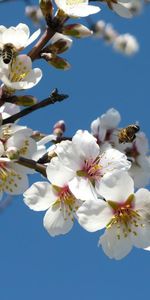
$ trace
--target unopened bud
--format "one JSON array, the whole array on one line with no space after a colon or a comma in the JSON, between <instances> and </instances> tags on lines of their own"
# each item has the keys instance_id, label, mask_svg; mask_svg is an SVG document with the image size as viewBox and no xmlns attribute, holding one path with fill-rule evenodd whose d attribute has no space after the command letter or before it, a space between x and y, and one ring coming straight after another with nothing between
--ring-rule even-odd
<instances>
[{"instance_id":1,"label":"unopened bud","mask_svg":"<svg viewBox=\"0 0 150 300\"><path fill-rule=\"evenodd\" d=\"M48 63L49 64L58 69L64 70L68 70L70 67L70 65L68 61L60 57L50 53L43 53L42 52L41 57L45 59Z\"/></svg>"},{"instance_id":2,"label":"unopened bud","mask_svg":"<svg viewBox=\"0 0 150 300\"><path fill-rule=\"evenodd\" d=\"M79 24L70 24L68 25L63 27L63 34L64 34L75 37L76 38L82 38L87 37L93 34L93 31L92 31L83 25Z\"/></svg>"},{"instance_id":3,"label":"unopened bud","mask_svg":"<svg viewBox=\"0 0 150 300\"><path fill-rule=\"evenodd\" d=\"M10 99L12 99L12 103L13 103L19 106L31 106L37 103L37 99L35 97L28 95L26 96L15 96Z\"/></svg>"},{"instance_id":4,"label":"unopened bud","mask_svg":"<svg viewBox=\"0 0 150 300\"><path fill-rule=\"evenodd\" d=\"M114 29L111 24L107 24L104 31L104 36L103 34L104 40L108 43L113 43L116 38L118 34Z\"/></svg>"},{"instance_id":5,"label":"unopened bud","mask_svg":"<svg viewBox=\"0 0 150 300\"><path fill-rule=\"evenodd\" d=\"M53 129L53 133L58 136L59 136L59 137L63 135L66 129L65 123L64 120L62 120L58 121L54 126Z\"/></svg>"},{"instance_id":6,"label":"unopened bud","mask_svg":"<svg viewBox=\"0 0 150 300\"><path fill-rule=\"evenodd\" d=\"M56 33L52 38L51 40L50 51L51 52L55 54L59 54L64 52L70 48L72 44L72 39L62 34L58 33Z\"/></svg>"},{"instance_id":7,"label":"unopened bud","mask_svg":"<svg viewBox=\"0 0 150 300\"><path fill-rule=\"evenodd\" d=\"M19 150L15 147L9 147L6 151L6 153L7 157L11 160L18 160L19 156Z\"/></svg>"},{"instance_id":8,"label":"unopened bud","mask_svg":"<svg viewBox=\"0 0 150 300\"><path fill-rule=\"evenodd\" d=\"M47 18L48 16L52 16L53 12L53 8L52 1L50 0L39 0L39 5L44 17Z\"/></svg>"}]
</instances>

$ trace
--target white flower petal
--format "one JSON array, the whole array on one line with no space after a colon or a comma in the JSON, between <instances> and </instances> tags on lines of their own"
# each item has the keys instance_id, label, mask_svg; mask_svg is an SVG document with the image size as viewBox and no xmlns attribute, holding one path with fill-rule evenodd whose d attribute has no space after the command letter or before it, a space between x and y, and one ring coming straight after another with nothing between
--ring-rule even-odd
<instances>
[{"instance_id":1,"label":"white flower petal","mask_svg":"<svg viewBox=\"0 0 150 300\"><path fill-rule=\"evenodd\" d=\"M130 237L134 246L138 248L145 248L149 246L150 246L150 224L148 223L144 223L143 221L143 224L141 219L141 223L139 220L139 226L136 226L136 228L133 224L132 227L132 232L130 233ZM136 232L136 235L133 233ZM141 225L142 223L142 227Z\"/></svg>"},{"instance_id":2,"label":"white flower petal","mask_svg":"<svg viewBox=\"0 0 150 300\"><path fill-rule=\"evenodd\" d=\"M82 200L82 201L87 200L98 198L97 197L95 190L93 186L89 180L88 178L78 177L80 176L76 177L75 177L71 180L70 180L68 184L69 188L73 194L76 198Z\"/></svg>"},{"instance_id":3,"label":"white flower petal","mask_svg":"<svg viewBox=\"0 0 150 300\"><path fill-rule=\"evenodd\" d=\"M100 149L97 143L95 138L87 131L78 130L76 134L74 136L72 140L73 145L74 145L76 155L78 152L78 156L80 153L80 157L83 159L94 159L99 155Z\"/></svg>"},{"instance_id":4,"label":"white flower petal","mask_svg":"<svg viewBox=\"0 0 150 300\"><path fill-rule=\"evenodd\" d=\"M131 18L132 16L132 15L128 8L124 6L119 3L112 3L113 10L114 10L119 16L127 18Z\"/></svg>"},{"instance_id":5,"label":"white flower petal","mask_svg":"<svg viewBox=\"0 0 150 300\"><path fill-rule=\"evenodd\" d=\"M56 195L55 195L51 186L48 182L35 182L28 190L27 189L23 195L25 204L31 209L37 211L43 211L49 208L51 204L55 201L56 201Z\"/></svg>"},{"instance_id":6,"label":"white flower petal","mask_svg":"<svg viewBox=\"0 0 150 300\"><path fill-rule=\"evenodd\" d=\"M68 183L69 180L73 178L74 174L74 172L68 168L64 166L60 160L56 157L54 157L48 165L46 170L47 176L50 182L55 185L62 186Z\"/></svg>"},{"instance_id":7,"label":"white flower petal","mask_svg":"<svg viewBox=\"0 0 150 300\"><path fill-rule=\"evenodd\" d=\"M71 229L73 225L73 222L69 216L66 221L63 212L63 211L59 210L61 209L53 206L49 208L44 217L43 222L45 228L52 237L53 235L53 237L61 234L65 234L69 232Z\"/></svg>"},{"instance_id":8,"label":"white flower petal","mask_svg":"<svg viewBox=\"0 0 150 300\"><path fill-rule=\"evenodd\" d=\"M25 45L25 47L26 47L32 43L33 41L37 39L41 32L41 30L39 29L33 33L30 37Z\"/></svg>"},{"instance_id":9,"label":"white flower petal","mask_svg":"<svg viewBox=\"0 0 150 300\"><path fill-rule=\"evenodd\" d=\"M131 177L125 172L118 172L118 174L116 174L112 175L112 182L110 178L109 183L107 180L103 179L101 182L100 191L100 195L104 197L107 200L109 200L117 202L125 202L130 195L134 193L134 183Z\"/></svg>"},{"instance_id":10,"label":"white flower petal","mask_svg":"<svg viewBox=\"0 0 150 300\"><path fill-rule=\"evenodd\" d=\"M85 201L77 211L77 215L79 224L85 229L88 231L93 232L99 230L103 228L108 224L111 219L113 215L113 213L111 209L106 202L100 199L94 199L96 200L86 201Z\"/></svg>"},{"instance_id":11,"label":"white flower petal","mask_svg":"<svg viewBox=\"0 0 150 300\"><path fill-rule=\"evenodd\" d=\"M111 172L111 173L118 170L127 171L131 166L131 164L127 159L126 155L115 149L109 149L102 153L100 161L100 165L102 166L102 171L104 176L107 172Z\"/></svg>"},{"instance_id":12,"label":"white flower petal","mask_svg":"<svg viewBox=\"0 0 150 300\"><path fill-rule=\"evenodd\" d=\"M101 245L104 252L109 258L113 258L117 260L119 260L123 258L127 255L128 255L131 250L132 250L132 245L129 237L128 235L125 239L123 233L123 232L120 227L120 239L118 239L117 234L117 226L113 226L113 227L105 231L105 233L101 236L99 241L99 245Z\"/></svg>"}]
</instances>

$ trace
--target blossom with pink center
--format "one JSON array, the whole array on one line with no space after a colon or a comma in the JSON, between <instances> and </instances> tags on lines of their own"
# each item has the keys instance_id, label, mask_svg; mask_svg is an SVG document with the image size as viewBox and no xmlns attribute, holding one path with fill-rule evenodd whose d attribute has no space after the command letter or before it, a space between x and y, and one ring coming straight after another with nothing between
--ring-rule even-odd
<instances>
[{"instance_id":1,"label":"blossom with pink center","mask_svg":"<svg viewBox=\"0 0 150 300\"><path fill-rule=\"evenodd\" d=\"M143 248L150 246L150 221L149 223L150 215L150 192L145 189L141 189L134 193L134 183L131 177L125 172L120 172L120 175L115 175L115 179L113 184L102 183L101 190L101 195L104 199L86 200L78 210L77 213L78 220L81 226L88 231L93 232L101 229L106 228L104 234L100 237L99 244L105 253L109 258L120 259L126 256L131 251L132 247Z\"/></svg>"},{"instance_id":2,"label":"blossom with pink center","mask_svg":"<svg viewBox=\"0 0 150 300\"><path fill-rule=\"evenodd\" d=\"M139 187L143 187L149 184L150 182L150 158L148 154L149 152L149 147L148 140L145 135L144 132L138 132L136 135L136 139L131 143L120 144L116 143L115 142L115 147L119 150L125 153L128 158L131 162L131 167L129 171L130 176L133 178L135 186L139 188Z\"/></svg>"},{"instance_id":3,"label":"blossom with pink center","mask_svg":"<svg viewBox=\"0 0 150 300\"><path fill-rule=\"evenodd\" d=\"M52 185L47 182L37 182L32 185L24 194L24 201L27 206L31 209L35 211L42 211L47 210L47 211L44 217L43 223L45 228L51 236L54 236L68 233L71 229L74 223L74 219L76 218L76 212L80 205L80 203L74 196L71 192L67 184L63 179L60 186ZM48 176L48 171L47 174Z\"/></svg>"},{"instance_id":4,"label":"blossom with pink center","mask_svg":"<svg viewBox=\"0 0 150 300\"><path fill-rule=\"evenodd\" d=\"M48 165L47 170L49 175L49 179L52 184L58 185L62 177L65 177L68 183L69 188L76 198L82 200L93 199L97 197L97 193L101 195L101 182L104 180L113 180L113 174L121 170L128 170L130 167L130 163L127 159L125 155L119 151L114 149L109 149L104 152L101 152L100 148L96 142L96 139L87 131L83 131L79 130L73 137L72 141L64 141L57 145L56 151L57 157L54 157Z\"/></svg>"}]
</instances>

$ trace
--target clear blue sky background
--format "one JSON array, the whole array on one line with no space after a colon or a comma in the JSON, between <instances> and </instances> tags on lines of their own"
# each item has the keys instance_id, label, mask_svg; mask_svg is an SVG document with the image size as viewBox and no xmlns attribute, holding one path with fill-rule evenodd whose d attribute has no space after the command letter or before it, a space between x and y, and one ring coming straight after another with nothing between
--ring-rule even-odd
<instances>
[{"instance_id":1,"label":"clear blue sky background","mask_svg":"<svg viewBox=\"0 0 150 300\"><path fill-rule=\"evenodd\" d=\"M85 231L76 224L72 231L66 236L51 238L43 228L42 221L44 213L37 213L30 210L23 204L22 197L16 197L10 206L0 216L0 300L26 300L30 299L43 300L57 300L61 299L68 300L103 300L112 299L119 300L134 299L138 300L149 299L150 295L150 252L134 249L131 254L119 262L113 261L106 257L97 246L99 233L91 234ZM21 123L42 131L49 132L56 121L63 118L67 125L67 134L71 135L78 129L89 129L91 121L111 107L118 109L122 115L122 126L139 121L141 128L150 138L149 127L150 75L150 37L149 33L150 7L147 6L142 15L131 20L126 20L117 16L101 5L103 11L94 18L100 18L113 23L116 29L121 33L130 32L136 36L140 44L140 52L132 58L127 58L113 52L111 47L107 46L100 40L87 39L80 41L75 40L72 49L64 55L72 64L71 70L66 72L57 71L43 63L34 63L41 66L44 72L43 78L37 87L28 92L34 94L40 99L47 97L52 89L56 87L62 92L67 93L71 96L67 101L42 110L22 119ZM30 21L24 17L24 3L18 0L7 4L0 4L0 23L6 26L17 25L20 21L30 25L32 33L35 29Z\"/></svg>"}]
</instances>

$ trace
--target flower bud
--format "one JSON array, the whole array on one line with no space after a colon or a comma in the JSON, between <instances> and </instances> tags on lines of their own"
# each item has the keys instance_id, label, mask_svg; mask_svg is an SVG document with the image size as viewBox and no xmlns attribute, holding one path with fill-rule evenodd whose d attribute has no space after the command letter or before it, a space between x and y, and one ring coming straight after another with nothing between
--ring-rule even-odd
<instances>
[{"instance_id":1,"label":"flower bud","mask_svg":"<svg viewBox=\"0 0 150 300\"><path fill-rule=\"evenodd\" d=\"M11 160L18 160L19 156L19 150L15 147L9 147L6 151L6 156Z\"/></svg>"},{"instance_id":2,"label":"flower bud","mask_svg":"<svg viewBox=\"0 0 150 300\"><path fill-rule=\"evenodd\" d=\"M100 37L98 38L103 37L106 24L103 20L98 20L100 21L97 21L95 25L93 26L94 36L96 37Z\"/></svg>"},{"instance_id":3,"label":"flower bud","mask_svg":"<svg viewBox=\"0 0 150 300\"><path fill-rule=\"evenodd\" d=\"M54 54L58 54L62 53L66 51L71 47L72 43L72 39L69 38L62 34L56 33L51 40L51 44L44 48L43 51L44 52L50 52Z\"/></svg>"},{"instance_id":4,"label":"flower bud","mask_svg":"<svg viewBox=\"0 0 150 300\"><path fill-rule=\"evenodd\" d=\"M67 25L63 27L63 32L62 30L63 34L64 34L78 38L82 38L87 37L93 34L93 31L92 31L83 25L79 24L70 24L68 25Z\"/></svg>"},{"instance_id":5,"label":"flower bud","mask_svg":"<svg viewBox=\"0 0 150 300\"><path fill-rule=\"evenodd\" d=\"M58 69L67 70L70 68L70 65L68 61L60 57L50 53L43 53L42 52L41 57L45 59L48 63L49 64Z\"/></svg>"},{"instance_id":6,"label":"flower bud","mask_svg":"<svg viewBox=\"0 0 150 300\"><path fill-rule=\"evenodd\" d=\"M65 123L64 120L60 120L54 125L53 130L53 134L58 135L56 136L61 137L64 133L66 129Z\"/></svg>"},{"instance_id":7,"label":"flower bud","mask_svg":"<svg viewBox=\"0 0 150 300\"><path fill-rule=\"evenodd\" d=\"M51 17L53 12L53 8L52 1L50 0L39 0L39 5L44 17L47 18L49 16Z\"/></svg>"},{"instance_id":8,"label":"flower bud","mask_svg":"<svg viewBox=\"0 0 150 300\"><path fill-rule=\"evenodd\" d=\"M114 42L114 41L118 34L114 29L111 24L107 24L104 31L103 37L106 43L107 42L109 44Z\"/></svg>"}]
</instances>

